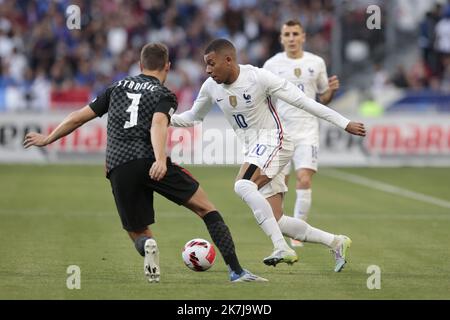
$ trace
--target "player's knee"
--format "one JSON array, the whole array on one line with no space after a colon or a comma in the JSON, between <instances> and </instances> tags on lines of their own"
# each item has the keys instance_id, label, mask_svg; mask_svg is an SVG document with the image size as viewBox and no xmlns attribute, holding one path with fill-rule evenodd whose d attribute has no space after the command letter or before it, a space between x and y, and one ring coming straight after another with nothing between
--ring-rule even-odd
<instances>
[{"instance_id":1,"label":"player's knee","mask_svg":"<svg viewBox=\"0 0 450 320\"><path fill-rule=\"evenodd\" d=\"M307 189L311 188L312 182L312 176L308 175L300 175L297 180L297 189Z\"/></svg>"},{"instance_id":2,"label":"player's knee","mask_svg":"<svg viewBox=\"0 0 450 320\"><path fill-rule=\"evenodd\" d=\"M284 230L287 222L285 221L287 220L284 215L280 215L282 216L278 217L277 222L279 226L282 231Z\"/></svg>"},{"instance_id":3,"label":"player's knee","mask_svg":"<svg viewBox=\"0 0 450 320\"><path fill-rule=\"evenodd\" d=\"M242 198L243 198L248 194L250 193L258 190L257 185L253 182L249 180L244 179L240 179L235 182L234 189L235 193L241 197Z\"/></svg>"},{"instance_id":4,"label":"player's knee","mask_svg":"<svg viewBox=\"0 0 450 320\"><path fill-rule=\"evenodd\" d=\"M300 180L297 185L297 189L310 189L312 185L310 180Z\"/></svg>"},{"instance_id":5,"label":"player's knee","mask_svg":"<svg viewBox=\"0 0 450 320\"><path fill-rule=\"evenodd\" d=\"M192 197L183 205L201 217L212 211L215 211L216 209L212 202L208 199L207 195L204 190L200 187L199 187Z\"/></svg>"}]
</instances>

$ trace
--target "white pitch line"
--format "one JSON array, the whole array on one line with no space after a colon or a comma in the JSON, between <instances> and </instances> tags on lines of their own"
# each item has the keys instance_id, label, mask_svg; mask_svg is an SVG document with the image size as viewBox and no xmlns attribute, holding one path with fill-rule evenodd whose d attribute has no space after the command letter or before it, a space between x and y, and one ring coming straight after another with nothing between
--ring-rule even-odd
<instances>
[{"instance_id":1,"label":"white pitch line","mask_svg":"<svg viewBox=\"0 0 450 320\"><path fill-rule=\"evenodd\" d=\"M378 181L361 176L353 174L331 169L327 169L322 171L321 170L321 174L343 180L378 190L385 192L399 195L405 197L439 206L450 209L450 202L445 200L419 193Z\"/></svg>"}]
</instances>

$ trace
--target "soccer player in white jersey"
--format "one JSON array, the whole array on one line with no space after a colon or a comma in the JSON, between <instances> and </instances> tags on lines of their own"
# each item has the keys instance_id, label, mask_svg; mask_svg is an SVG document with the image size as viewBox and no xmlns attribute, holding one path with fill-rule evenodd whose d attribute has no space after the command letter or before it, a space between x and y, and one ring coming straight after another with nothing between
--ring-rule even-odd
<instances>
[{"instance_id":1,"label":"soccer player in white jersey","mask_svg":"<svg viewBox=\"0 0 450 320\"><path fill-rule=\"evenodd\" d=\"M239 65L236 60L236 50L232 43L224 39L216 39L207 46L204 56L206 71L210 77L203 84L191 110L172 116L171 124L175 126L193 126L197 121L202 121L215 103L217 103L244 146L244 161L237 176L234 188L236 193L246 202L253 212L258 224L271 239L274 246L273 253L262 261L267 265L275 265L281 262L292 264L298 260L296 252L289 247L282 234L298 240L322 243L330 247L336 254L335 270L340 271L345 263L345 253L351 242L348 237L335 235L315 228L301 220L282 215L282 195L287 189L281 171L292 158L294 148L293 143L283 129L283 125L271 101L272 97L284 100L317 116L324 119L353 134L365 136L364 124L351 121L332 110L307 97L298 87L266 70L249 65Z\"/></svg>"},{"instance_id":2,"label":"soccer player in white jersey","mask_svg":"<svg viewBox=\"0 0 450 320\"><path fill-rule=\"evenodd\" d=\"M282 25L280 39L285 51L275 55L266 62L263 67L268 70L291 82L298 87L310 98L319 100L323 104L329 104L339 87L339 81L336 75L328 79L325 61L318 56L303 50L305 39L305 33L300 22L296 20L290 20ZM311 207L312 199L312 178L318 169L319 133L319 119L311 114L297 108L282 100L278 100L275 106L287 130L294 141L295 147L294 156L291 162L283 169L286 184L288 184L292 161L296 175L296 199L293 216L306 221ZM291 238L291 246L298 247L303 245L300 241Z\"/></svg>"}]
</instances>

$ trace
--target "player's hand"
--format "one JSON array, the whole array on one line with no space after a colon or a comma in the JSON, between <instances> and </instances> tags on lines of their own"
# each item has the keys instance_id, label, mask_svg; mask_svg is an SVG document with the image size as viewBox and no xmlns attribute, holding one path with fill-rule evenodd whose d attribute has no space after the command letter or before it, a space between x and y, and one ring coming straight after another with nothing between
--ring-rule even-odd
<instances>
[{"instance_id":1,"label":"player's hand","mask_svg":"<svg viewBox=\"0 0 450 320\"><path fill-rule=\"evenodd\" d=\"M36 146L40 147L45 146L48 144L46 140L47 137L44 135L38 133L32 132L30 132L25 136L23 144L24 148L28 148L31 146Z\"/></svg>"},{"instance_id":2,"label":"player's hand","mask_svg":"<svg viewBox=\"0 0 450 320\"><path fill-rule=\"evenodd\" d=\"M163 160L155 161L152 165L149 171L149 175L151 179L158 181L162 179L165 175L167 171L166 159Z\"/></svg>"},{"instance_id":3,"label":"player's hand","mask_svg":"<svg viewBox=\"0 0 450 320\"><path fill-rule=\"evenodd\" d=\"M361 123L350 121L345 129L348 132L352 134L362 136L366 136L366 130L363 123Z\"/></svg>"},{"instance_id":4,"label":"player's hand","mask_svg":"<svg viewBox=\"0 0 450 320\"><path fill-rule=\"evenodd\" d=\"M338 77L335 75L331 76L333 77L329 77L328 81L328 85L331 90L333 91L337 91L339 89L339 85L340 85Z\"/></svg>"}]
</instances>

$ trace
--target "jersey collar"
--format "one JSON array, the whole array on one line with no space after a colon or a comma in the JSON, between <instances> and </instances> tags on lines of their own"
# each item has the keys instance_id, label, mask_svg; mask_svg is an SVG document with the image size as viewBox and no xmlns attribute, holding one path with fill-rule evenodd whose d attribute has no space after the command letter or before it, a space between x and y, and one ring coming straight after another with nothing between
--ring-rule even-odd
<instances>
[{"instance_id":1,"label":"jersey collar","mask_svg":"<svg viewBox=\"0 0 450 320\"><path fill-rule=\"evenodd\" d=\"M150 79L153 79L159 82L160 82L159 79L153 76L148 75L141 73L139 76Z\"/></svg>"}]
</instances>

